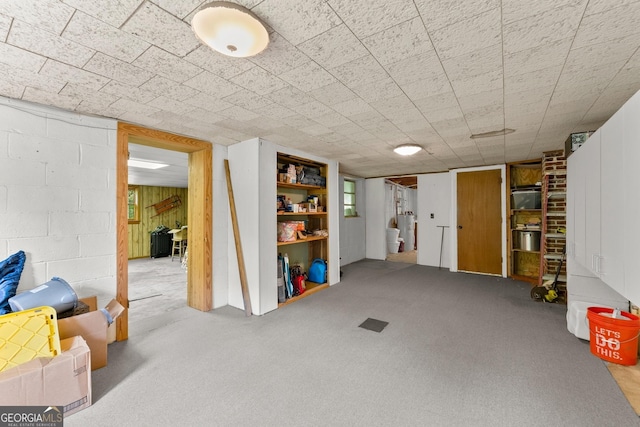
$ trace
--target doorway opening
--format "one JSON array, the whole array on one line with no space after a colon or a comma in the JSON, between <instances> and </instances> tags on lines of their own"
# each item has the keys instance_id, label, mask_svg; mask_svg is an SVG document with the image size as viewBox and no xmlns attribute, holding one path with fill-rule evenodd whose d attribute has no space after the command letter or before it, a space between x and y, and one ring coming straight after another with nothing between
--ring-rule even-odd
<instances>
[{"instance_id":1,"label":"doorway opening","mask_svg":"<svg viewBox=\"0 0 640 427\"><path fill-rule=\"evenodd\" d=\"M416 264L418 247L417 236L417 176L403 176L399 177L390 177L386 179L385 188L386 214L388 218L387 225L387 261Z\"/></svg>"},{"instance_id":2,"label":"doorway opening","mask_svg":"<svg viewBox=\"0 0 640 427\"><path fill-rule=\"evenodd\" d=\"M118 123L116 158L116 229L117 238L116 273L117 287L116 298L127 310L116 320L116 339L120 341L128 338L129 285L128 280L128 169L127 165L129 142L133 141L140 145L188 153L188 216L189 254L186 267L187 273L187 305L202 311L209 311L213 308L212 292L212 144L208 142L124 123Z\"/></svg>"}]
</instances>

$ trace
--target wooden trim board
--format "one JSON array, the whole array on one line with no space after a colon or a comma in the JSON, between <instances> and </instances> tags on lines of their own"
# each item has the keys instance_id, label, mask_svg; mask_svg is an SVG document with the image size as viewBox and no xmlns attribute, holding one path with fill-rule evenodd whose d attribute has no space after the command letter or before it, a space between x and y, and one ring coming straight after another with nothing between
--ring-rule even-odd
<instances>
[{"instance_id":1,"label":"wooden trim board","mask_svg":"<svg viewBox=\"0 0 640 427\"><path fill-rule=\"evenodd\" d=\"M187 272L187 305L202 311L209 311L213 308L212 292L212 143L126 123L118 122L116 153L116 229L117 235L116 274L117 286L116 299L127 309L116 319L116 339L119 341L128 339L128 231L127 208L128 171L127 164L129 142L164 149L188 153L189 157L188 225L189 229L189 252Z\"/></svg>"}]
</instances>

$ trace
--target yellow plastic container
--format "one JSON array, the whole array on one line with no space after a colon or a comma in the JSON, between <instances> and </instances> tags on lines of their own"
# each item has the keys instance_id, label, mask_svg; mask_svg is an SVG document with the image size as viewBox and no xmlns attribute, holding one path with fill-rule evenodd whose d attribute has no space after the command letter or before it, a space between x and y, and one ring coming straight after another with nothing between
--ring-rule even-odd
<instances>
[{"instance_id":1,"label":"yellow plastic container","mask_svg":"<svg viewBox=\"0 0 640 427\"><path fill-rule=\"evenodd\" d=\"M39 357L51 357L59 355L61 352L56 313L55 308L44 306L0 316L0 372Z\"/></svg>"}]
</instances>

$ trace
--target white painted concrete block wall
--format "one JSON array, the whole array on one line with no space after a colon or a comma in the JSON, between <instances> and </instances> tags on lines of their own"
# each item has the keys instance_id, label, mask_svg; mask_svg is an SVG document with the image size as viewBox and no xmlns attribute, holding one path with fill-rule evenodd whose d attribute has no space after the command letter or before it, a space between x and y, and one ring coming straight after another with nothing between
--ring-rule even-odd
<instances>
[{"instance_id":1,"label":"white painted concrete block wall","mask_svg":"<svg viewBox=\"0 0 640 427\"><path fill-rule=\"evenodd\" d=\"M115 214L116 207L115 166L116 121L90 117L20 101L0 97L0 259L23 249L27 255L26 265L20 280L19 291L30 289L48 281L54 276L61 277L70 283L81 297L96 294L105 298L115 294L115 261L116 247Z\"/></svg>"}]
</instances>

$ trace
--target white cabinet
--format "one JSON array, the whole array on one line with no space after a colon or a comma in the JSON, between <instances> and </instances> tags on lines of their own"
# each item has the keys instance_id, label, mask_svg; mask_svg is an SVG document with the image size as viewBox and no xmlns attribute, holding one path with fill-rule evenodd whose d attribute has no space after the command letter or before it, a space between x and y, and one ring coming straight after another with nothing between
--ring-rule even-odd
<instances>
[{"instance_id":1,"label":"white cabinet","mask_svg":"<svg viewBox=\"0 0 640 427\"><path fill-rule=\"evenodd\" d=\"M617 244L623 252L624 276L625 287L621 293L635 304L640 306L640 162L640 95L636 94L624 107L624 128L623 132L624 150L621 164L623 172L623 179L624 187L620 187L621 198L624 207L622 210L623 222L615 234Z\"/></svg>"},{"instance_id":2,"label":"white cabinet","mask_svg":"<svg viewBox=\"0 0 640 427\"><path fill-rule=\"evenodd\" d=\"M640 304L640 214L640 171L638 165L640 161L640 92L638 92L575 152L568 159L568 183L567 214L568 252L569 256L568 273L581 276L591 273L624 297L636 304Z\"/></svg>"},{"instance_id":3,"label":"white cabinet","mask_svg":"<svg viewBox=\"0 0 640 427\"><path fill-rule=\"evenodd\" d=\"M624 294L623 239L626 233L623 226L624 220L625 181L624 177L623 164L625 142L623 135L625 124L623 111L619 111L610 118L599 130L601 143L600 152L600 174L601 196L600 210L602 221L600 221L600 248L599 253L594 253L595 272L606 283L618 292Z\"/></svg>"}]
</instances>

